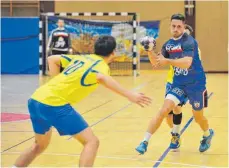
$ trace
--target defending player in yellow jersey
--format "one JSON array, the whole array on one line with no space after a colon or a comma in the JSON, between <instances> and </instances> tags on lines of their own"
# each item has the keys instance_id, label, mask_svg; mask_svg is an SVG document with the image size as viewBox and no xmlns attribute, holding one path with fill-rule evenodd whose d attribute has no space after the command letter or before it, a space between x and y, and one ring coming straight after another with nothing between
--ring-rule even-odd
<instances>
[{"instance_id":1,"label":"defending player in yellow jersey","mask_svg":"<svg viewBox=\"0 0 229 168\"><path fill-rule=\"evenodd\" d=\"M54 59L60 59L63 64L63 58L70 62L67 66L61 66L66 67L61 74L56 77L46 84L42 86L33 94L31 98L47 105L56 106L61 106L69 103L72 105L77 103L81 100L87 96L97 88L98 84L96 78L97 73L99 72L107 76L109 75L109 67L103 59L103 58L94 54L92 55L88 55L82 56L80 55L76 56L70 55L54 56L49 58L52 60L56 57L58 57Z\"/></svg>"},{"instance_id":2,"label":"defending player in yellow jersey","mask_svg":"<svg viewBox=\"0 0 229 168\"><path fill-rule=\"evenodd\" d=\"M95 43L94 49L96 54L83 56L57 55L48 58L50 74L54 77L51 80L36 90L28 102L28 106L35 135L35 141L33 145L22 153L16 161L14 167L26 167L40 154L46 149L50 141L52 132L52 125L56 128L60 135L69 135L76 139L84 146L79 161L79 167L89 167L93 166L99 144L99 140L93 133L91 129L83 118L71 105L80 101L87 96L97 88L98 84L101 84L113 91L127 98L131 101L141 106L147 105L151 103L151 99L140 93L136 93L125 89L109 75L109 68L108 64L114 59L114 51L116 47L115 39L111 36L101 36ZM62 66L64 69L60 74L60 67Z\"/></svg>"}]
</instances>

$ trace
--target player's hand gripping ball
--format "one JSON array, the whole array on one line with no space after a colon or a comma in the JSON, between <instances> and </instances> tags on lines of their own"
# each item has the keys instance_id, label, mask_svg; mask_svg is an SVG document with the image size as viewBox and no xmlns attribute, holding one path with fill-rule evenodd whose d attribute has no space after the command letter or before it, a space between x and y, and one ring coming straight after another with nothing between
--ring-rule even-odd
<instances>
[{"instance_id":1,"label":"player's hand gripping ball","mask_svg":"<svg viewBox=\"0 0 229 168\"><path fill-rule=\"evenodd\" d=\"M147 36L145 37L140 40L140 44L143 46L145 51L153 51L151 50L155 49L156 45L156 41L153 37L149 37Z\"/></svg>"}]
</instances>

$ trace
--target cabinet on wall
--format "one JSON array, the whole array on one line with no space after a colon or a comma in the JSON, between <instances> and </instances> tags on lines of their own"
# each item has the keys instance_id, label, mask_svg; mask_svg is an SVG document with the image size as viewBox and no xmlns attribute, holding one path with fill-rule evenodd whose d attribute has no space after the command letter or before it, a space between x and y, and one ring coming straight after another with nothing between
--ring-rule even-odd
<instances>
[{"instance_id":1,"label":"cabinet on wall","mask_svg":"<svg viewBox=\"0 0 229 168\"><path fill-rule=\"evenodd\" d=\"M21 16L19 17L28 16L38 16L40 12L40 2L39 0L27 1L18 1L8 0L4 0L2 1L1 2L1 13L3 17L16 17Z\"/></svg>"}]
</instances>

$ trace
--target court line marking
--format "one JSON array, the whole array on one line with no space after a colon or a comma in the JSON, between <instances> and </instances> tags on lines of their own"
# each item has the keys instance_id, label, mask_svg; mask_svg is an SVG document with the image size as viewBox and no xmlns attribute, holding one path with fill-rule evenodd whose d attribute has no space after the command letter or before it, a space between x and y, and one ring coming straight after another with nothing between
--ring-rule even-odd
<instances>
[{"instance_id":1,"label":"court line marking","mask_svg":"<svg viewBox=\"0 0 229 168\"><path fill-rule=\"evenodd\" d=\"M1 150L1 154L15 147L20 145L25 142L26 142L35 137L36 136L33 136L23 141L8 148L2 151ZM154 80L150 80L150 81L145 82L134 88L133 90L136 90L142 88L152 82ZM101 122L110 117L116 113L120 111L121 110L117 111L113 114L114 113L112 113L104 118L104 119L97 121L99 122L94 123L94 125L95 125ZM132 104L130 103L128 104L123 107L122 107L121 111L122 110L126 108L130 105ZM71 136L69 139L68 137L68 140L72 138Z\"/></svg>"},{"instance_id":2,"label":"court line marking","mask_svg":"<svg viewBox=\"0 0 229 168\"><path fill-rule=\"evenodd\" d=\"M139 132L141 133L145 131L143 130L124 130L126 131L122 130L94 130L94 132L109 132L107 131L114 133L135 133ZM0 132L7 133L24 133L22 132L27 133L34 133L34 131L21 131L10 130L6 131L2 131ZM224 130L220 131L220 133L224 133L229 131L227 130ZM53 130L53 133L59 133L55 130ZM168 131L161 131L161 133L165 133ZM218 130L217 132L219 132Z\"/></svg>"},{"instance_id":3,"label":"court line marking","mask_svg":"<svg viewBox=\"0 0 229 168\"><path fill-rule=\"evenodd\" d=\"M157 168L167 155L170 151L171 149L168 147L163 153L159 159L157 160L160 162L155 163L153 166L153 168ZM185 125L181 131L180 136L181 136L191 123L193 121L194 117L192 116ZM208 100L213 94L213 92L211 92L208 97Z\"/></svg>"},{"instance_id":4,"label":"court line marking","mask_svg":"<svg viewBox=\"0 0 229 168\"><path fill-rule=\"evenodd\" d=\"M161 161L153 161L149 159L140 158L136 158L135 159L136 155L128 155L131 157L122 157L127 155L118 155L114 156L102 155L97 155L96 158L112 159L119 160L126 160L139 161L156 162L156 163ZM42 153L42 155L46 155L59 156L76 156L76 157L80 156L80 154L76 154L60 153ZM166 163L174 165L193 166L191 167L203 167L203 165L188 164L184 163L168 162L163 162ZM19 154L22 152L8 152L2 155L15 154ZM208 168L205 166L204 166L204 167Z\"/></svg>"},{"instance_id":5,"label":"court line marking","mask_svg":"<svg viewBox=\"0 0 229 168\"><path fill-rule=\"evenodd\" d=\"M113 100L108 100L106 101L105 102L94 107L88 110L81 114L82 115L83 115L92 111L102 106L107 104Z\"/></svg>"},{"instance_id":6,"label":"court line marking","mask_svg":"<svg viewBox=\"0 0 229 168\"><path fill-rule=\"evenodd\" d=\"M13 123L22 122L29 121L31 119L27 119L23 120L13 121L1 122L0 121L1 124L8 123ZM19 114L20 114L20 113L19 112Z\"/></svg>"},{"instance_id":7,"label":"court line marking","mask_svg":"<svg viewBox=\"0 0 229 168\"><path fill-rule=\"evenodd\" d=\"M125 119L132 119L130 120L135 119L141 119L139 118L144 119L150 119L153 117L113 117L113 119L117 119L118 120L123 119L127 120ZM30 119L26 119L26 120L10 121L4 122L0 122L1 124L8 123L14 123L21 122L30 121ZM228 117L224 116L208 116L206 115L207 118L222 119L228 119ZM30 132L28 131L24 131L15 130L11 131L0 131L1 132ZM87 119L94 119L95 117L89 118L91 117L87 117ZM92 112L94 109L91 109ZM81 116L83 114L82 112ZM101 117L96 117L98 118L99 118ZM32 130L31 132L33 132Z\"/></svg>"},{"instance_id":8,"label":"court line marking","mask_svg":"<svg viewBox=\"0 0 229 168\"><path fill-rule=\"evenodd\" d=\"M18 122L22 122L30 120L30 117L29 119L19 120L14 121L10 121L4 122L0 121L1 124L5 123ZM19 114L31 116L27 113L22 113L18 112L20 113L12 112L1 112L0 116L1 115L4 113L8 113L9 115L9 113L14 114Z\"/></svg>"},{"instance_id":9,"label":"court line marking","mask_svg":"<svg viewBox=\"0 0 229 168\"><path fill-rule=\"evenodd\" d=\"M91 108L91 109L88 110L81 114L82 115L83 115L92 111L108 103L112 101L113 100L108 100L104 102L103 103ZM1 123L7 123L18 122L27 121L31 119L26 119L24 120L10 121L4 122L0 122ZM25 114L29 116L31 115L27 113L23 113L9 112L3 112L0 114L5 113L20 114Z\"/></svg>"},{"instance_id":10,"label":"court line marking","mask_svg":"<svg viewBox=\"0 0 229 168\"><path fill-rule=\"evenodd\" d=\"M123 106L119 109L114 112L111 113L107 116L101 119L89 126L90 127L92 127L107 119L111 117L117 113L127 108L134 103L131 102ZM150 80L150 81L143 83L136 87L131 90L138 90L144 87L153 81L154 80ZM73 138L72 136L67 139L68 140L69 140Z\"/></svg>"},{"instance_id":11,"label":"court line marking","mask_svg":"<svg viewBox=\"0 0 229 168\"><path fill-rule=\"evenodd\" d=\"M153 162L151 161L153 160L140 159L142 160L130 158L117 157L109 156L99 156L97 157L104 158L117 159L126 160L130 160L145 161L149 161ZM178 163L172 162L165 162L163 163L168 163L172 164L188 166L202 167L204 167L200 165L188 164ZM192 116L184 127L181 132L181 136L182 134L188 126L189 126L193 119L193 118ZM79 156L79 154L51 154L45 153L43 154L52 155L64 155L75 156ZM159 163L159 165L162 161L157 160L159 161L152 161L157 163ZM15 153L17 152L15 152L7 152L7 154ZM208 98L210 98L212 94L213 93L211 93ZM132 104L133 103L129 103L129 104L126 105L128 106ZM95 125L99 123L100 122L102 121L98 121ZM105 119L104 117L104 120L108 117L108 115ZM127 107L123 107L124 109ZM21 152L18 152L16 153L19 153ZM150 83L149 81L148 83ZM24 143L23 141L22 143Z\"/></svg>"},{"instance_id":12,"label":"court line marking","mask_svg":"<svg viewBox=\"0 0 229 168\"><path fill-rule=\"evenodd\" d=\"M31 139L35 137L33 136L19 143L8 148L2 151L1 150L1 154L19 145L25 142L30 140Z\"/></svg>"}]
</instances>

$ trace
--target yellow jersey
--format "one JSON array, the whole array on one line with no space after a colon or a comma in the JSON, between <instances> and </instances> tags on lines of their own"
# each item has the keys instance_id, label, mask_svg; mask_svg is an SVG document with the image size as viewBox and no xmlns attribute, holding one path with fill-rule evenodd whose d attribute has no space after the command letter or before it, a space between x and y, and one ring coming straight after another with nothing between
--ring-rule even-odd
<instances>
[{"instance_id":1,"label":"yellow jersey","mask_svg":"<svg viewBox=\"0 0 229 168\"><path fill-rule=\"evenodd\" d=\"M98 87L98 83L95 75L99 72L105 75L110 75L110 71L109 67L102 57L93 54L89 55L61 55L61 64L64 69L63 71L48 82L36 90L34 94L30 97L44 104L55 106L59 106L67 104L74 104L80 101L86 97Z\"/></svg>"},{"instance_id":2,"label":"yellow jersey","mask_svg":"<svg viewBox=\"0 0 229 168\"><path fill-rule=\"evenodd\" d=\"M171 64L167 75L167 82L171 83L172 85L173 81L174 73L173 67ZM198 52L200 54L198 54L201 61L201 52L199 48L198 47Z\"/></svg>"}]
</instances>

